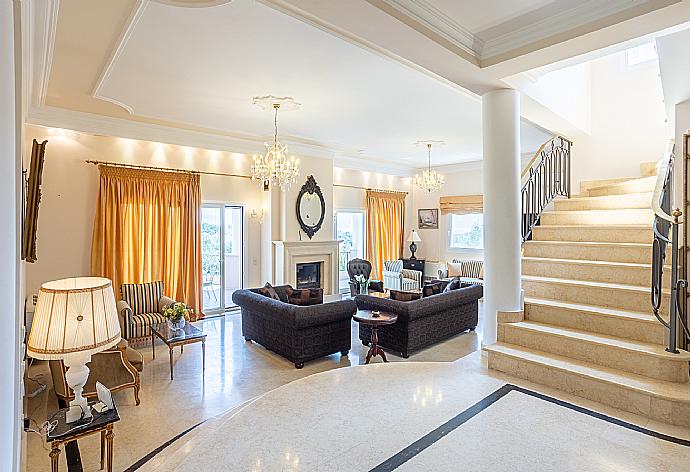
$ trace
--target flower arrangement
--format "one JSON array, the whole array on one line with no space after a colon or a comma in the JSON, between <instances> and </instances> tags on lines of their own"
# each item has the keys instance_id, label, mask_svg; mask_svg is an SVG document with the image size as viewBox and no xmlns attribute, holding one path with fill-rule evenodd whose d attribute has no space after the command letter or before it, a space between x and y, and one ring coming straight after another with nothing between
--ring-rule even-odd
<instances>
[{"instance_id":1,"label":"flower arrangement","mask_svg":"<svg viewBox=\"0 0 690 472\"><path fill-rule=\"evenodd\" d=\"M368 294L368 288L370 281L370 280L366 278L363 274L357 274L359 275L355 275L354 279L358 286L359 290L358 290L360 294Z\"/></svg>"},{"instance_id":2,"label":"flower arrangement","mask_svg":"<svg viewBox=\"0 0 690 472\"><path fill-rule=\"evenodd\" d=\"M163 316L167 319L169 324L172 329L180 329L185 326L186 319L188 319L190 315L190 310L188 306L183 303L177 302L172 304L165 308L163 312Z\"/></svg>"}]
</instances>

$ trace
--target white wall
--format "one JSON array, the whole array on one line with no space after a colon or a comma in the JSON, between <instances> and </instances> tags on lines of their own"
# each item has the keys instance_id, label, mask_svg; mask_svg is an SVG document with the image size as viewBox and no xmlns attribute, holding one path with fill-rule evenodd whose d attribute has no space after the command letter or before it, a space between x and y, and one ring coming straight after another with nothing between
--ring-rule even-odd
<instances>
[{"instance_id":1,"label":"white wall","mask_svg":"<svg viewBox=\"0 0 690 472\"><path fill-rule=\"evenodd\" d=\"M21 338L21 293L19 254L18 210L20 206L21 146L21 126L20 91L21 77L15 59L20 56L18 36L19 29L15 29L14 11L19 9L18 2L0 2L0 89L0 222L0 267L0 297L4 308L0 323L0 471L20 471L21 431L20 424L21 408L21 358L20 352Z\"/></svg>"},{"instance_id":2,"label":"white wall","mask_svg":"<svg viewBox=\"0 0 690 472\"><path fill-rule=\"evenodd\" d=\"M625 60L625 52L620 52L590 62L591 72L591 133L573 136L572 164L573 190L578 193L579 182L584 180L607 179L639 176L639 165L644 162L651 162L662 158L668 135L659 70L658 61L652 61L629 67Z\"/></svg>"},{"instance_id":3,"label":"white wall","mask_svg":"<svg viewBox=\"0 0 690 472\"><path fill-rule=\"evenodd\" d=\"M47 140L37 238L37 263L26 265L26 293L35 293L43 282L70 276L89 275L92 228L99 183L97 167L83 162L87 159L241 174L247 174L250 158L245 155L105 136L95 136L69 131L58 131L35 126L27 126L25 147L30 152L31 139ZM201 175L202 200L206 202L225 202L245 206L246 239L245 244L245 286L257 286L260 280L261 248L261 229L259 221L249 218L250 211L263 205L259 184L248 179Z\"/></svg>"}]
</instances>

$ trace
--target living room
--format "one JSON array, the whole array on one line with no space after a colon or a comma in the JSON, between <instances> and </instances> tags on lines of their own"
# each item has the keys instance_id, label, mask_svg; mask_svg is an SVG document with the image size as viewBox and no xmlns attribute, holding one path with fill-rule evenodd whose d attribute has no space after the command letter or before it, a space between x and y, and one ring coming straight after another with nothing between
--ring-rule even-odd
<instances>
[{"instance_id":1,"label":"living room","mask_svg":"<svg viewBox=\"0 0 690 472\"><path fill-rule=\"evenodd\" d=\"M13 77L3 76L15 104L3 117L14 168L2 168L12 197L7 208L8 294L18 313L0 343L16 348L6 373L14 428L4 441L12 471L71 470L452 470L460 454L481 470L596 470L605 461L622 470L670 470L687 460L690 421L684 308L680 296L688 267L669 263L681 238L658 235L651 229L664 219L663 231L683 231L684 198L680 162L690 126L683 54L689 5L616 5L616 15L599 5L585 23L547 34L538 18L561 18L554 5L501 2L482 7L465 2L377 2L354 0L347 5L287 0L124 0L120 2L25 0L3 7L3 25L12 26ZM541 43L498 44L512 29L540 36ZM451 24L472 29L472 44L459 46ZM566 10L580 18L583 6L576 2ZM509 441L516 433L525 439L522 447Z\"/></svg>"}]
</instances>

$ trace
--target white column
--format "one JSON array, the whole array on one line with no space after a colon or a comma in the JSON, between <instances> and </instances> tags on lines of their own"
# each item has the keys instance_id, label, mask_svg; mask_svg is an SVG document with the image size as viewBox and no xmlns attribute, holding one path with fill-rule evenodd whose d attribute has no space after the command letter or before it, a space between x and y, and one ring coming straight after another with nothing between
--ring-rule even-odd
<instances>
[{"instance_id":1,"label":"white column","mask_svg":"<svg viewBox=\"0 0 690 472\"><path fill-rule=\"evenodd\" d=\"M3 308L0 318L0 471L18 471L20 467L21 434L20 421L21 410L20 375L21 357L19 352L21 332L19 301L20 295L19 274L18 211L20 199L18 195L20 187L20 154L19 103L15 80L15 45L18 37L15 33L14 8L19 9L19 2L1 1L0 6L0 222L0 287L0 298Z\"/></svg>"},{"instance_id":2,"label":"white column","mask_svg":"<svg viewBox=\"0 0 690 472\"><path fill-rule=\"evenodd\" d=\"M520 126L519 93L511 89L502 89L489 92L482 96L483 146L484 255L484 288L483 345L490 345L497 341L497 311L519 310L521 302L521 267L520 250L521 246L520 225Z\"/></svg>"}]
</instances>

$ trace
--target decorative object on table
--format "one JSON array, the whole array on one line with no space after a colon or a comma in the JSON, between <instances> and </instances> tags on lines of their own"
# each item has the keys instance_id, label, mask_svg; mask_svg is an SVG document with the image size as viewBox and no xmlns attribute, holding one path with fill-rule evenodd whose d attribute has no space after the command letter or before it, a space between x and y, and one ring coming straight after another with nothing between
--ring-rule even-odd
<instances>
[{"instance_id":1,"label":"decorative object on table","mask_svg":"<svg viewBox=\"0 0 690 472\"><path fill-rule=\"evenodd\" d=\"M296 204L296 213L299 225L310 239L318 232L322 225L325 217L325 200L320 188L312 175L309 175L305 183L302 187L297 197Z\"/></svg>"},{"instance_id":2,"label":"decorative object on table","mask_svg":"<svg viewBox=\"0 0 690 472\"><path fill-rule=\"evenodd\" d=\"M411 259L416 259L416 258L415 254L417 250L417 246L416 244L417 242L421 242L421 239L418 234L415 230L412 230L407 240L407 241L411 243L409 247L411 254L410 260Z\"/></svg>"},{"instance_id":3,"label":"decorative object on table","mask_svg":"<svg viewBox=\"0 0 690 472\"><path fill-rule=\"evenodd\" d=\"M34 138L32 146L31 158L26 191L21 252L21 259L31 263L36 262L37 258L36 253L36 237L38 218L39 205L41 197L41 188L42 174L44 162L45 148L48 141L46 140L39 144ZM24 185L21 190L24 192Z\"/></svg>"},{"instance_id":4,"label":"decorative object on table","mask_svg":"<svg viewBox=\"0 0 690 472\"><path fill-rule=\"evenodd\" d=\"M362 275L369 280L368 292L373 293L380 292L384 292L383 282L379 280L371 280L370 277L372 270L372 264L366 260L358 258L354 258L347 262L347 271L349 278L349 284L351 296L353 297L359 294L359 286L355 279L356 275Z\"/></svg>"},{"instance_id":5,"label":"decorative object on table","mask_svg":"<svg viewBox=\"0 0 690 472\"><path fill-rule=\"evenodd\" d=\"M92 355L110 348L118 344L121 338L120 327L112 285L109 279L94 277L78 277L49 282L42 285L40 289L27 349L28 355L37 359L50 360L62 360L68 369L65 376L67 383L74 393L75 398L70 403L70 408L66 415L67 421L71 423L91 416L91 412L82 393L90 372L86 364L90 362Z\"/></svg>"},{"instance_id":6,"label":"decorative object on table","mask_svg":"<svg viewBox=\"0 0 690 472\"><path fill-rule=\"evenodd\" d=\"M418 209L418 229L438 229L439 211L438 209Z\"/></svg>"},{"instance_id":7,"label":"decorative object on table","mask_svg":"<svg viewBox=\"0 0 690 472\"><path fill-rule=\"evenodd\" d=\"M369 280L370 279L366 278L363 274L359 274L354 277L356 282L358 286L358 290L359 294L368 294Z\"/></svg>"},{"instance_id":8,"label":"decorative object on table","mask_svg":"<svg viewBox=\"0 0 690 472\"><path fill-rule=\"evenodd\" d=\"M384 362L388 362L385 353L378 343L378 328L383 326L395 324L399 316L387 312L383 312L379 310L357 310L356 314L352 318L359 323L360 327L367 326L370 331L370 336L368 340L363 342L371 344L367 354L365 364L369 364L372 357L381 356Z\"/></svg>"},{"instance_id":9,"label":"decorative object on table","mask_svg":"<svg viewBox=\"0 0 690 472\"><path fill-rule=\"evenodd\" d=\"M151 326L151 338L153 359L155 359L155 337L159 338L168 346L169 350L170 380L174 380L173 363L174 347L179 346L182 353L184 349L184 345L201 342L202 346L202 371L205 371L205 342L207 335L201 330L190 324L185 324L181 329L171 329L168 323L160 323Z\"/></svg>"},{"instance_id":10,"label":"decorative object on table","mask_svg":"<svg viewBox=\"0 0 690 472\"><path fill-rule=\"evenodd\" d=\"M278 142L278 128L277 119L279 110L295 110L302 106L291 97L278 97L270 96L253 97L254 104L265 110L273 109L274 113L274 138L272 143L266 143L266 153L255 157L251 169L251 176L253 180L259 180L266 189L267 184L278 185L282 191L288 190L299 174L299 162L294 156L288 157L288 147Z\"/></svg>"},{"instance_id":11,"label":"decorative object on table","mask_svg":"<svg viewBox=\"0 0 690 472\"><path fill-rule=\"evenodd\" d=\"M163 314L171 330L181 330L186 325L186 320L190 318L190 309L184 303L176 302L164 309Z\"/></svg>"},{"instance_id":12,"label":"decorative object on table","mask_svg":"<svg viewBox=\"0 0 690 472\"><path fill-rule=\"evenodd\" d=\"M70 409L64 408L55 412L47 422L48 428L45 441L51 443L51 450L49 454L51 461L51 472L59 472L60 446L93 434L100 434L100 469L105 469L109 472L113 471L113 446L114 436L113 429L114 423L120 420L117 409L113 403L112 407L101 413L95 413L90 421L73 424L66 419Z\"/></svg>"},{"instance_id":13,"label":"decorative object on table","mask_svg":"<svg viewBox=\"0 0 690 472\"><path fill-rule=\"evenodd\" d=\"M439 173L431 169L431 149L433 144L443 144L443 141L418 141L416 145L423 145L427 147L428 161L428 167L420 174L415 175L415 184L422 189L426 190L430 193L434 191L438 191L444 184L444 177Z\"/></svg>"}]
</instances>

